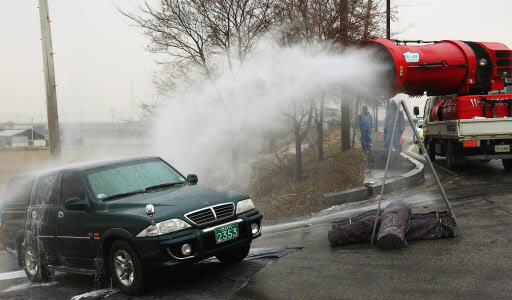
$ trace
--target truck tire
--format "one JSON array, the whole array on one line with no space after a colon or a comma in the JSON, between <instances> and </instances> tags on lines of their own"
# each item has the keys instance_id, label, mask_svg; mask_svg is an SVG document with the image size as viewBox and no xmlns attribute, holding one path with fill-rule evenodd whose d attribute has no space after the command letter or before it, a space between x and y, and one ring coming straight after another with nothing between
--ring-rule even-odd
<instances>
[{"instance_id":1,"label":"truck tire","mask_svg":"<svg viewBox=\"0 0 512 300\"><path fill-rule=\"evenodd\" d=\"M446 165L449 170L455 170L458 164L461 160L460 156L456 153L456 146L454 142L450 141L448 141L446 147Z\"/></svg>"},{"instance_id":2,"label":"truck tire","mask_svg":"<svg viewBox=\"0 0 512 300\"><path fill-rule=\"evenodd\" d=\"M144 290L145 276L144 268L141 261L133 247L126 241L120 239L113 242L109 250L109 264L113 280L117 287L126 295L139 295Z\"/></svg>"},{"instance_id":3,"label":"truck tire","mask_svg":"<svg viewBox=\"0 0 512 300\"><path fill-rule=\"evenodd\" d=\"M512 170L512 159L502 159L502 162L503 166L507 171Z\"/></svg>"},{"instance_id":4,"label":"truck tire","mask_svg":"<svg viewBox=\"0 0 512 300\"><path fill-rule=\"evenodd\" d=\"M217 259L223 263L236 263L240 262L247 257L248 254L250 250L250 244L248 245L232 249L217 255L216 256Z\"/></svg>"},{"instance_id":5,"label":"truck tire","mask_svg":"<svg viewBox=\"0 0 512 300\"><path fill-rule=\"evenodd\" d=\"M36 242L25 241L22 246L21 258L23 264L23 268L27 276L32 282L39 283L43 283L51 281L52 274L47 268L47 267L43 260L39 254Z\"/></svg>"},{"instance_id":6,"label":"truck tire","mask_svg":"<svg viewBox=\"0 0 512 300\"><path fill-rule=\"evenodd\" d=\"M433 141L429 141L424 144L426 148L427 152L428 155L431 161L435 161L435 145Z\"/></svg>"}]
</instances>

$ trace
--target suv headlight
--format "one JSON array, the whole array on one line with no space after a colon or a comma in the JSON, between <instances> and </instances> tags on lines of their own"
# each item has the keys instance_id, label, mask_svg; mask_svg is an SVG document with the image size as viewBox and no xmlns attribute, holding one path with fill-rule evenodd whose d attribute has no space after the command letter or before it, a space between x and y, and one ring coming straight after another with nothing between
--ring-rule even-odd
<instances>
[{"instance_id":1,"label":"suv headlight","mask_svg":"<svg viewBox=\"0 0 512 300\"><path fill-rule=\"evenodd\" d=\"M237 203L236 214L239 214L250 210L255 208L253 203L251 199L248 199L240 201Z\"/></svg>"},{"instance_id":2,"label":"suv headlight","mask_svg":"<svg viewBox=\"0 0 512 300\"><path fill-rule=\"evenodd\" d=\"M184 221L180 219L169 219L171 220L166 220L150 226L145 229L136 236L138 237L153 236L157 236L165 234L179 231L191 227L191 225Z\"/></svg>"}]
</instances>

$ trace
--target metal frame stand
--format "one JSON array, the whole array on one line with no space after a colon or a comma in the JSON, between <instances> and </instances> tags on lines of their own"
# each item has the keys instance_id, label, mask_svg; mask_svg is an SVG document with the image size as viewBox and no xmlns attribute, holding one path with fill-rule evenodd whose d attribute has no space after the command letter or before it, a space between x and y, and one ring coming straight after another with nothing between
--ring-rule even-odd
<instances>
[{"instance_id":1,"label":"metal frame stand","mask_svg":"<svg viewBox=\"0 0 512 300\"><path fill-rule=\"evenodd\" d=\"M387 159L386 165L381 192L379 198L378 207L374 224L371 240L371 244L373 244L375 236L376 228L385 187L391 154L393 149L393 145L392 145L396 129L397 122L400 110L400 104L401 104L406 115L412 130L415 136L418 141L423 153L425 158L432 170L437 184L442 194L445 203L451 216L453 217L456 224L458 224L456 217L453 211L446 194L428 154L425 148L424 144L415 128L412 118L405 102L401 100L398 104L397 112L391 138L390 147Z\"/></svg>"}]
</instances>

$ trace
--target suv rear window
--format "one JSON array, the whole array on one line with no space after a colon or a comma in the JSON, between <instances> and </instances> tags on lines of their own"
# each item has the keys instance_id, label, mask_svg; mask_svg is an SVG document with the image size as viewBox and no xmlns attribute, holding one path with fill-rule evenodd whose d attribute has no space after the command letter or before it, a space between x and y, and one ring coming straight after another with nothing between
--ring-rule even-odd
<instances>
[{"instance_id":1,"label":"suv rear window","mask_svg":"<svg viewBox=\"0 0 512 300\"><path fill-rule=\"evenodd\" d=\"M25 209L28 205L32 189L35 179L35 175L21 175L19 176L11 177L8 183L6 190L5 201L3 205L4 209L7 208L12 208Z\"/></svg>"},{"instance_id":2,"label":"suv rear window","mask_svg":"<svg viewBox=\"0 0 512 300\"><path fill-rule=\"evenodd\" d=\"M58 174L51 174L53 175L48 175L40 178L38 181L37 189L35 198L34 205L38 205L49 204L51 199L52 199L53 204L57 196L55 192L52 193L52 188L57 185Z\"/></svg>"}]
</instances>

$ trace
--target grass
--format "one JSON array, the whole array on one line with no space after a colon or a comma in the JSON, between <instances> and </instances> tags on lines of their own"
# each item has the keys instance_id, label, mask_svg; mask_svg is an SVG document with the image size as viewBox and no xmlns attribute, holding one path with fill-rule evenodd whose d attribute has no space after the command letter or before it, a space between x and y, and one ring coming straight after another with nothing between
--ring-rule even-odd
<instances>
[{"instance_id":1,"label":"grass","mask_svg":"<svg viewBox=\"0 0 512 300\"><path fill-rule=\"evenodd\" d=\"M262 212L267 220L273 220L285 218L307 216L330 207L323 203L323 194L346 190L362 186L364 181L363 156L359 148L341 153L339 139L333 138L323 146L326 157L324 161L318 161L316 147L309 147L303 151L303 180L299 184L293 178L294 154L286 158L286 165L279 170L264 168L256 174L248 192L252 197L256 205ZM333 132L328 136L332 137L339 133Z\"/></svg>"}]
</instances>

